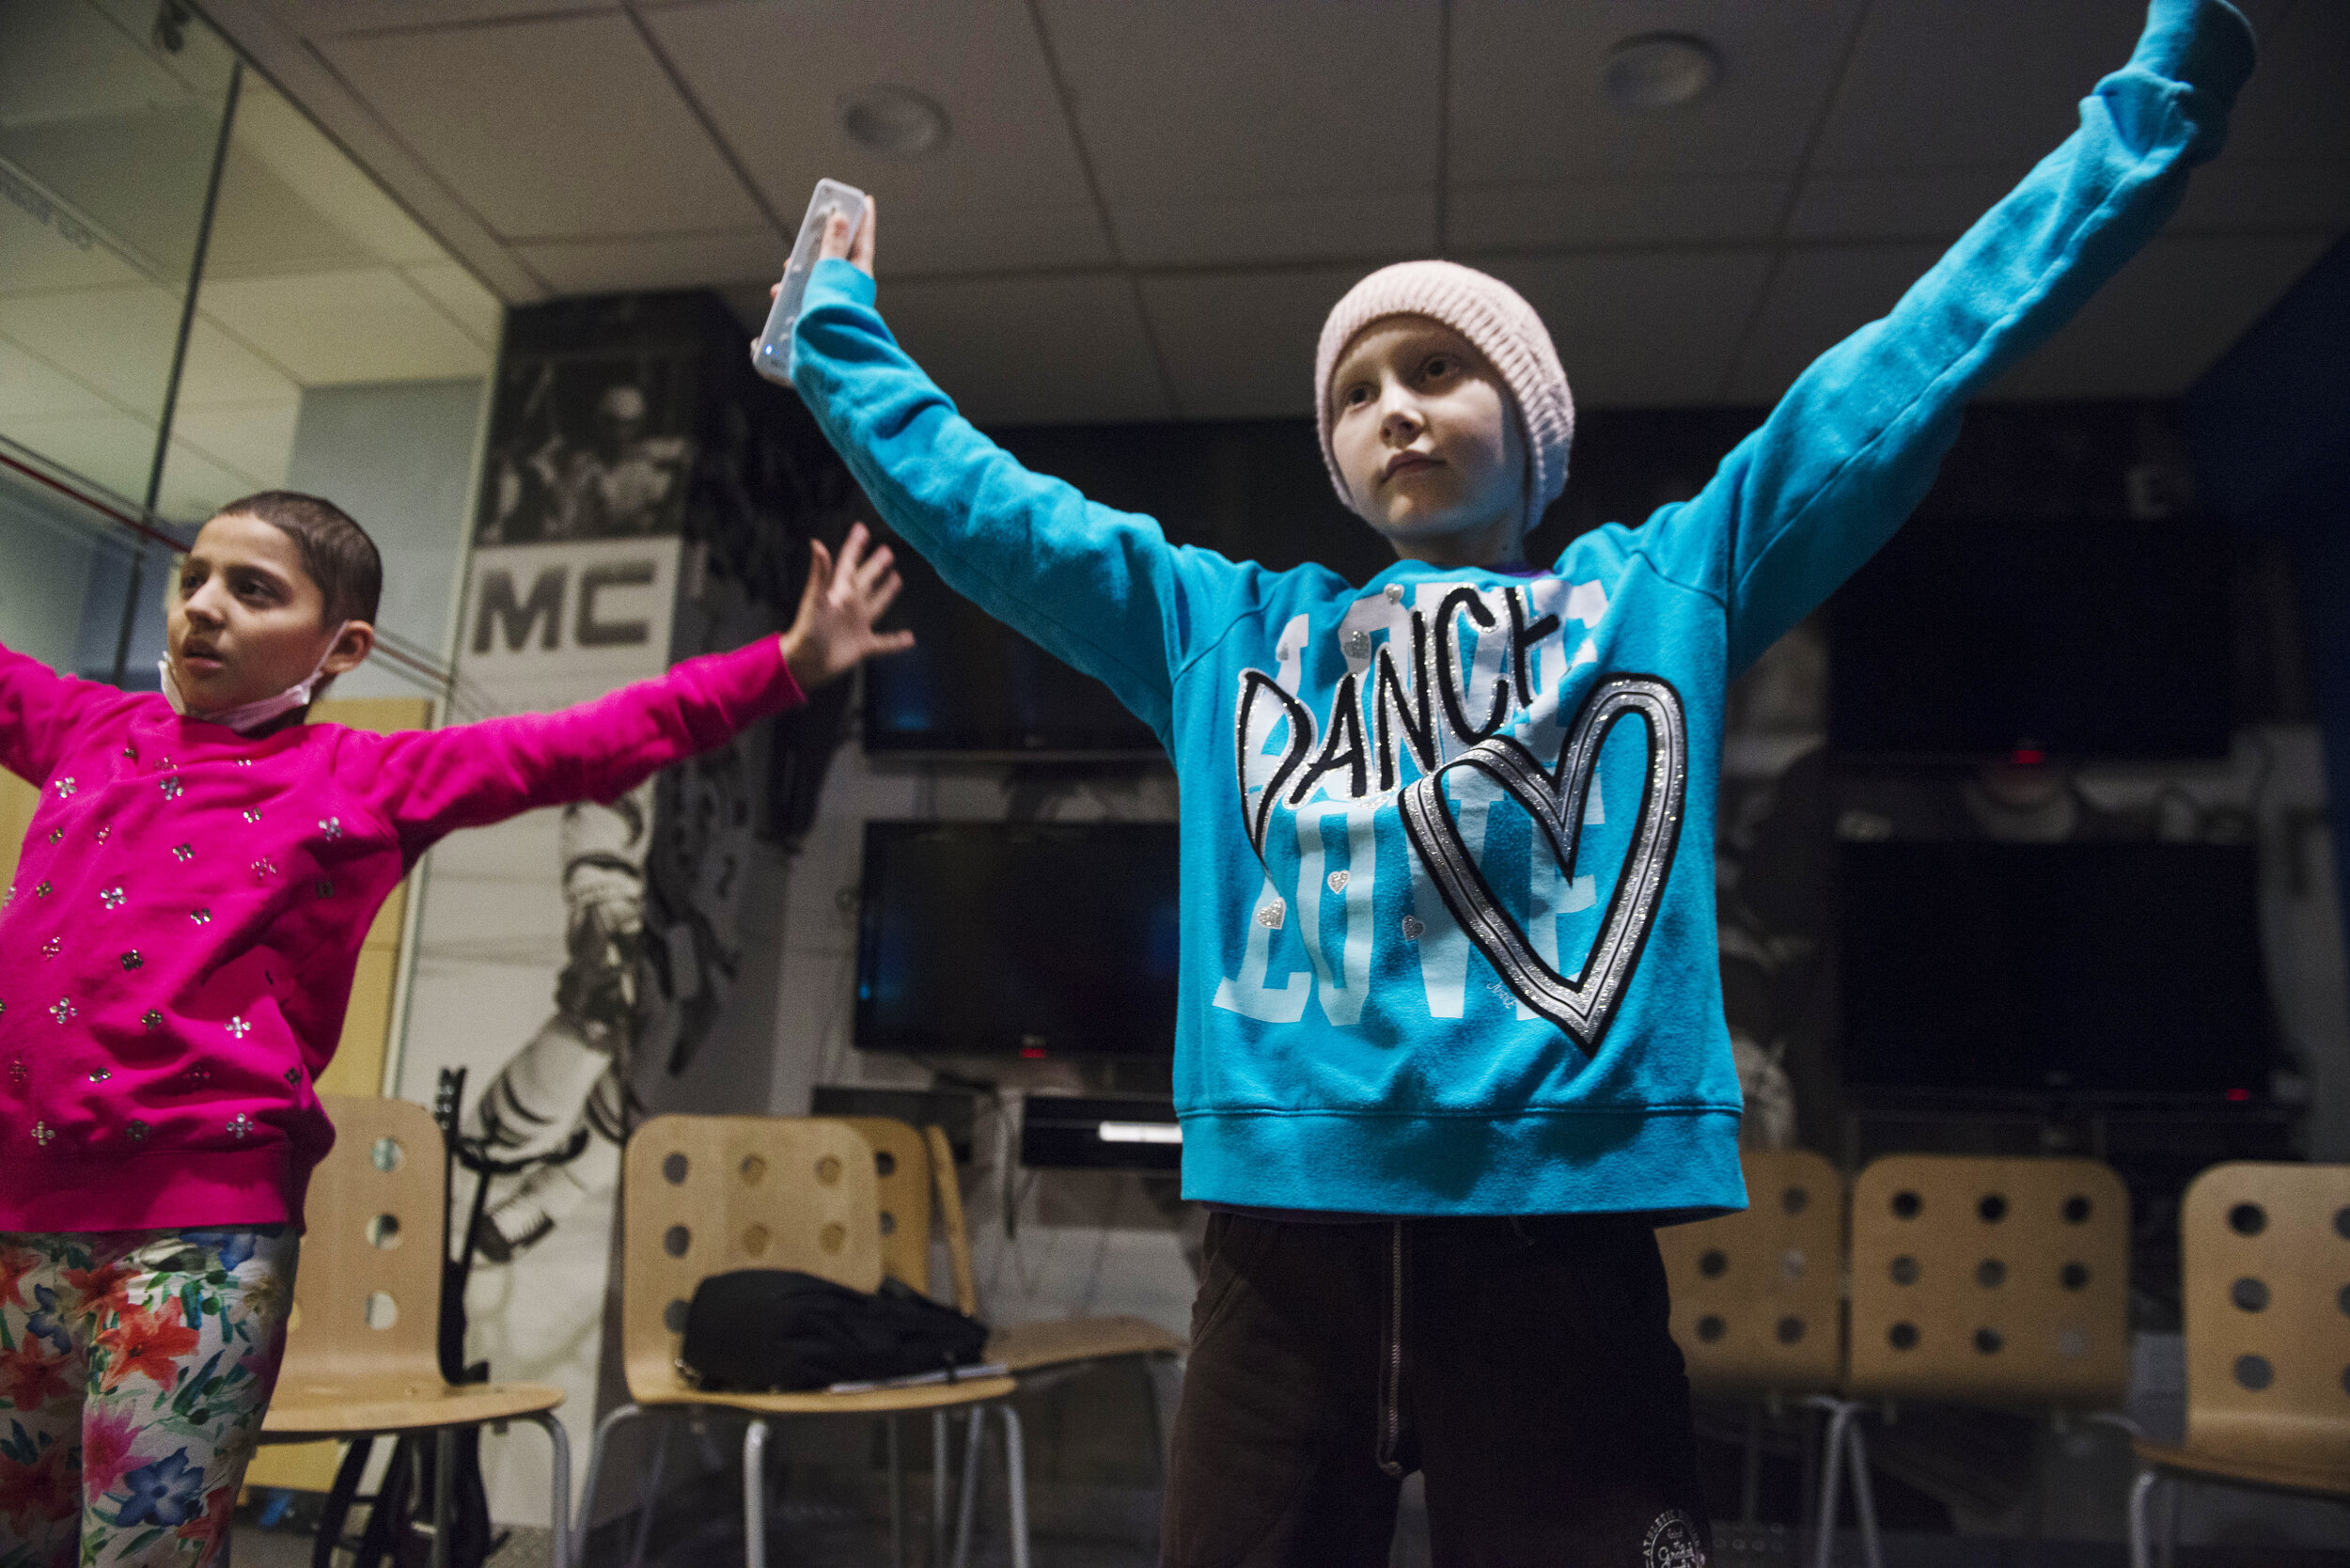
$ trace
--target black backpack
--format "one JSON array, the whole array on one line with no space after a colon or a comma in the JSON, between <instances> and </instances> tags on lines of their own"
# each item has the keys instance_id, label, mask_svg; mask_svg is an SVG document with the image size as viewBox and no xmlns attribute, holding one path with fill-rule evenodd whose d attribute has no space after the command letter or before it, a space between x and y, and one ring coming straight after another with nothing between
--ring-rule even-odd
<instances>
[{"instance_id":1,"label":"black backpack","mask_svg":"<svg viewBox=\"0 0 2350 1568\"><path fill-rule=\"evenodd\" d=\"M889 1278L872 1295L794 1270L738 1270L705 1278L689 1303L679 1368L694 1387L710 1391L774 1392L821 1389L840 1382L873 1382L979 1364L988 1335L985 1325Z\"/></svg>"}]
</instances>

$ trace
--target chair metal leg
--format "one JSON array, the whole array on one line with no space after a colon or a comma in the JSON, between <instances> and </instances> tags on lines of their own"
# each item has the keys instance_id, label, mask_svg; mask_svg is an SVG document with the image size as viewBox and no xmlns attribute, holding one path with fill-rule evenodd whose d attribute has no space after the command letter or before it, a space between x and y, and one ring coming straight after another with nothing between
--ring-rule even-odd
<instances>
[{"instance_id":1,"label":"chair metal leg","mask_svg":"<svg viewBox=\"0 0 2350 1568\"><path fill-rule=\"evenodd\" d=\"M624 1422L648 1416L651 1413L632 1402L615 1407L598 1422L593 1431L576 1518L572 1522L569 1533L572 1540L579 1544L584 1557L584 1544L592 1523L591 1513L596 1498L599 1478L611 1434ZM560 1563L557 1568L572 1568Z\"/></svg>"},{"instance_id":2,"label":"chair metal leg","mask_svg":"<svg viewBox=\"0 0 2350 1568\"><path fill-rule=\"evenodd\" d=\"M1846 1426L1851 1464L1851 1480L1860 1530L1864 1559L1867 1568L1884 1568L1873 1495L1872 1480L1869 1468L1862 1424L1856 1419Z\"/></svg>"},{"instance_id":3,"label":"chair metal leg","mask_svg":"<svg viewBox=\"0 0 2350 1568\"><path fill-rule=\"evenodd\" d=\"M1742 1460L1740 1522L1750 1527L1758 1521L1763 1414L1763 1404L1758 1401L1748 1404L1746 1442Z\"/></svg>"},{"instance_id":4,"label":"chair metal leg","mask_svg":"<svg viewBox=\"0 0 2350 1568\"><path fill-rule=\"evenodd\" d=\"M1853 1402L1822 1398L1809 1403L1830 1412L1826 1434L1822 1449L1823 1482L1819 1496L1812 1568L1832 1568L1843 1460L1849 1443L1845 1435L1858 1408Z\"/></svg>"},{"instance_id":5,"label":"chair metal leg","mask_svg":"<svg viewBox=\"0 0 2350 1568\"><path fill-rule=\"evenodd\" d=\"M968 1568L976 1510L978 1483L983 1450L986 1405L972 1407L968 1421L952 1568Z\"/></svg>"},{"instance_id":6,"label":"chair metal leg","mask_svg":"<svg viewBox=\"0 0 2350 1568\"><path fill-rule=\"evenodd\" d=\"M2162 1478L2152 1467L2141 1467L2135 1476L2128 1498L2127 1520L2129 1568L2152 1568L2152 1554L2148 1524L2150 1496Z\"/></svg>"},{"instance_id":7,"label":"chair metal leg","mask_svg":"<svg viewBox=\"0 0 2350 1568\"><path fill-rule=\"evenodd\" d=\"M892 1568L904 1568L903 1515L904 1502L900 1425L898 1416L893 1413L885 1418L888 1466L890 1544Z\"/></svg>"},{"instance_id":8,"label":"chair metal leg","mask_svg":"<svg viewBox=\"0 0 2350 1568\"><path fill-rule=\"evenodd\" d=\"M638 1517L629 1560L629 1568L642 1568L659 1502L660 1490L671 1432L670 1422L657 1422L653 1451L639 1494Z\"/></svg>"},{"instance_id":9,"label":"chair metal leg","mask_svg":"<svg viewBox=\"0 0 2350 1568\"><path fill-rule=\"evenodd\" d=\"M574 1568L572 1561L578 1539L572 1531L570 1487L572 1462L568 1432L553 1412L541 1412L524 1418L546 1431L551 1446L551 1499L552 1560L557 1568Z\"/></svg>"},{"instance_id":10,"label":"chair metal leg","mask_svg":"<svg viewBox=\"0 0 2350 1568\"><path fill-rule=\"evenodd\" d=\"M2181 1508L2186 1483L2183 1476L2173 1475L2169 1477L2165 1494L2165 1520L2158 1561L2160 1568L2175 1568Z\"/></svg>"},{"instance_id":11,"label":"chair metal leg","mask_svg":"<svg viewBox=\"0 0 2350 1568\"><path fill-rule=\"evenodd\" d=\"M932 1540L928 1568L946 1568L948 1549L948 1450L950 1435L947 1412L942 1408L932 1411L932 1505L930 1521Z\"/></svg>"},{"instance_id":12,"label":"chair metal leg","mask_svg":"<svg viewBox=\"0 0 2350 1568\"><path fill-rule=\"evenodd\" d=\"M432 1537L428 1556L430 1568L449 1568L449 1526L453 1490L456 1429L443 1426L434 1432L434 1482L432 1510Z\"/></svg>"},{"instance_id":13,"label":"chair metal leg","mask_svg":"<svg viewBox=\"0 0 2350 1568\"><path fill-rule=\"evenodd\" d=\"M764 1452L768 1433L768 1422L753 1418L744 1430L743 1455L746 1568L765 1568L766 1553L764 1506Z\"/></svg>"},{"instance_id":14,"label":"chair metal leg","mask_svg":"<svg viewBox=\"0 0 2350 1568\"><path fill-rule=\"evenodd\" d=\"M1020 1417L1009 1402L995 1406L1004 1435L1009 1507L1011 1568L1030 1568L1030 1547L1026 1493L1025 1441Z\"/></svg>"}]
</instances>

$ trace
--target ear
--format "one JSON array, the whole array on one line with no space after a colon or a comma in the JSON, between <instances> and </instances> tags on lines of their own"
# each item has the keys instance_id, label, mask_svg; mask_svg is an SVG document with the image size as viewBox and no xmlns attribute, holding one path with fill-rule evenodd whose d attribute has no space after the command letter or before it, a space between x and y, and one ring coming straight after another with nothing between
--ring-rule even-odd
<instances>
[{"instance_id":1,"label":"ear","mask_svg":"<svg viewBox=\"0 0 2350 1568\"><path fill-rule=\"evenodd\" d=\"M330 677L345 673L364 662L370 655L375 640L375 632L371 623L353 619L343 627L321 666L322 673Z\"/></svg>"}]
</instances>

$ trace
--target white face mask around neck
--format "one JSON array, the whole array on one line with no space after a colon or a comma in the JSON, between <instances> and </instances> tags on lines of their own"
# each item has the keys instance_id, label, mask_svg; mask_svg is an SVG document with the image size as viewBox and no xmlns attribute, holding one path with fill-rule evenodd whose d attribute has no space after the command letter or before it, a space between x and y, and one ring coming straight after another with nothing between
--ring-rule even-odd
<instances>
[{"instance_id":1,"label":"white face mask around neck","mask_svg":"<svg viewBox=\"0 0 2350 1568\"><path fill-rule=\"evenodd\" d=\"M159 661L162 692L176 714L223 726L243 734L293 710L306 705L316 685L325 677L324 666L351 621L339 623L319 663L306 678L274 696L229 709L208 712L191 712L177 683L168 655Z\"/></svg>"}]
</instances>

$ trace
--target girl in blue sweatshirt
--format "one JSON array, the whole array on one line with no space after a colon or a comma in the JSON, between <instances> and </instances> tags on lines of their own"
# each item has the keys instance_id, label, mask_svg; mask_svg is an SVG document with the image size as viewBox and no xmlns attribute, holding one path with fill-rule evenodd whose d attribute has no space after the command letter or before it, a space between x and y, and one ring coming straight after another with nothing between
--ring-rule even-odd
<instances>
[{"instance_id":1,"label":"girl in blue sweatshirt","mask_svg":"<svg viewBox=\"0 0 2350 1568\"><path fill-rule=\"evenodd\" d=\"M1693 500L1581 535L1545 567L1524 560L1522 538L1564 485L1574 406L1543 323L1505 284L1449 262L1410 262L1366 277L1334 309L1317 354L1317 421L1339 495L1395 548L1396 564L1361 586L1312 565L1282 572L1167 541L1158 526L1026 471L971 427L894 341L875 309L870 218L852 243L838 219L797 323L796 385L875 505L958 590L1110 688L1157 732L1181 776L1183 933L1175 1082L1186 1196L1214 1206L1165 1513L1168 1563L1386 1563L1400 1476L1423 1468L1437 1561L1649 1564L1700 1562L1706 1533L1653 1224L1741 1208L1739 1096L1719 995L1711 848L1726 684L1881 546L1928 489L1967 400L2063 323L2177 207L2190 165L2213 156L2253 55L2248 28L2220 0L2156 0L2135 55L2083 102L2079 128L1966 234L1891 310L1819 358Z\"/></svg>"}]
</instances>

